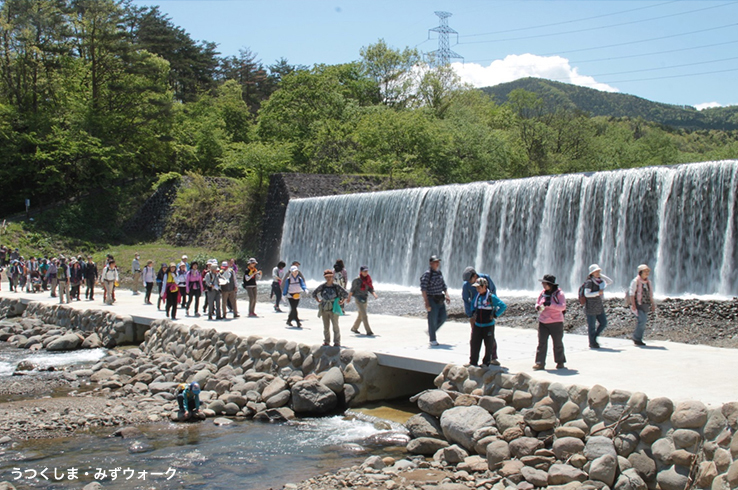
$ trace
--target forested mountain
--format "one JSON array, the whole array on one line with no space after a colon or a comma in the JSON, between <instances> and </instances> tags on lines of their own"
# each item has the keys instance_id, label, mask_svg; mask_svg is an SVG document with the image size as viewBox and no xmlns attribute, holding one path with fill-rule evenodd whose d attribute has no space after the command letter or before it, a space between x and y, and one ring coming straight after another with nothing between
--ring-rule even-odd
<instances>
[{"instance_id":1,"label":"forested mountain","mask_svg":"<svg viewBox=\"0 0 738 490\"><path fill-rule=\"evenodd\" d=\"M170 182L185 174L233 179L247 206L245 236L256 236L270 174L280 172L385 175L390 186L443 184L722 159L738 157L738 130L685 130L663 125L690 118L704 122L700 128L736 127L733 109L705 111L656 104L629 96L608 94L550 82L537 82L493 97L464 85L449 67L428 66L416 50L391 48L382 40L361 49L355 62L335 65L292 66L283 58L265 66L246 46L235 56L222 56L212 42L194 40L156 7L139 7L126 0L0 0L0 201L0 216L23 210L26 197L34 207L45 204L64 210L52 224L56 231L94 232L95 228L66 225L99 222L110 229L120 222L117 209L134 198L121 182L150 189L154 182ZM203 187L201 199L215 203L214 190ZM733 127L709 122L708 116L721 121L731 113ZM640 107L640 112L627 112L618 105ZM659 110L663 114L657 123L649 122Z\"/></svg>"},{"instance_id":2,"label":"forested mountain","mask_svg":"<svg viewBox=\"0 0 738 490\"><path fill-rule=\"evenodd\" d=\"M682 129L695 130L699 129L738 130L738 106L706 109L699 111L693 107L666 104L652 101L628 94L606 92L590 88L537 78L525 78L510 82L480 89L493 97L495 101L501 104L505 103L513 90L522 89L536 94L541 97L547 106L563 109L578 110L592 116L602 116L620 118L642 119Z\"/></svg>"}]
</instances>

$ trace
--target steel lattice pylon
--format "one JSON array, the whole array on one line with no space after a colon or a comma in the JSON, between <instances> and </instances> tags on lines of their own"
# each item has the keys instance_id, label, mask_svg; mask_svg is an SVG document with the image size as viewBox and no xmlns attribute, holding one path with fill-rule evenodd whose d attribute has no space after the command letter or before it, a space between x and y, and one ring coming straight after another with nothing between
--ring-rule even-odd
<instances>
[{"instance_id":1,"label":"steel lattice pylon","mask_svg":"<svg viewBox=\"0 0 738 490\"><path fill-rule=\"evenodd\" d=\"M429 30L429 39L430 37L430 32L438 32L438 49L429 53L432 62L437 66L445 66L449 64L451 59L463 59L463 57L450 49L449 34L455 34L458 42L458 32L448 26L448 18L453 15L450 12L438 11L433 12L440 18L440 25Z\"/></svg>"}]
</instances>

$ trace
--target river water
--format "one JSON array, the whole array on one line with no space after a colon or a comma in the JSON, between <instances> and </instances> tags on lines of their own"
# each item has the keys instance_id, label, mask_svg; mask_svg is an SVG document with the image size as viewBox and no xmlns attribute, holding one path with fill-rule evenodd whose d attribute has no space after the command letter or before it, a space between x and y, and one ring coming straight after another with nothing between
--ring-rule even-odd
<instances>
[{"instance_id":1,"label":"river water","mask_svg":"<svg viewBox=\"0 0 738 490\"><path fill-rule=\"evenodd\" d=\"M144 489L206 488L214 490L239 488L244 489L280 489L286 483L300 481L322 473L361 463L371 454L398 456L405 448L378 445L375 437L404 430L400 423L371 416L372 410L359 410L338 416L304 419L290 423L272 424L248 421L236 421L230 426L215 426L211 420L189 424L158 423L140 426L143 436L136 439L125 439L110 436L117 428L102 428L77 432L73 437L24 441L0 449L0 481L11 481L19 488L63 489L80 488L93 481L99 481L105 488ZM88 366L105 355L104 349L54 354L42 352L37 353L1 346L0 351L0 384L19 380L9 375L20 360L27 359L44 367L76 369ZM401 410L387 409L378 413L402 421L409 416L406 405ZM120 468L113 479L113 471Z\"/></svg>"}]
</instances>

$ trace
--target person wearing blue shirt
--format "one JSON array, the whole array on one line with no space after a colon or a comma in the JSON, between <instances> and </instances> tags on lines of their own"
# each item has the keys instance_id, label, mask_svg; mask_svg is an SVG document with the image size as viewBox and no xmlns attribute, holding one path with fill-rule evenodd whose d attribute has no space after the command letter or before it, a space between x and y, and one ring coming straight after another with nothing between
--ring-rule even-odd
<instances>
[{"instance_id":1,"label":"person wearing blue shirt","mask_svg":"<svg viewBox=\"0 0 738 490\"><path fill-rule=\"evenodd\" d=\"M474 329L475 325L475 319L472 308L472 303L477 293L473 284L480 278L487 280L487 287L492 295L496 295L496 288L494 283L488 274L478 274L474 268L470 266L465 269L462 276L463 281L462 292L462 297L466 315L470 322L471 328ZM493 335L493 344L491 354L492 359L491 363L495 365L499 365L499 361L497 361L497 345Z\"/></svg>"},{"instance_id":2,"label":"person wearing blue shirt","mask_svg":"<svg viewBox=\"0 0 738 490\"><path fill-rule=\"evenodd\" d=\"M476 294L471 304L471 309L474 321L472 328L470 344L470 365L477 366L482 342L485 346L485 353L481 363L485 366L500 364L497 358L496 345L494 334L495 319L503 314L507 307L491 290L486 279L479 276L472 286L476 288Z\"/></svg>"}]
</instances>

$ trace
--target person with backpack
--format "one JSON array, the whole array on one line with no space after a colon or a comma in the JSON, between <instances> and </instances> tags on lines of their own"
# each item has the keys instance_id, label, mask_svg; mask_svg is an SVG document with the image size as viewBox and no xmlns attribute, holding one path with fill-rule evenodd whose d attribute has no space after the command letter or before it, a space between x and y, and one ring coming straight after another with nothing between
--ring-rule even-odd
<instances>
[{"instance_id":1,"label":"person with backpack","mask_svg":"<svg viewBox=\"0 0 738 490\"><path fill-rule=\"evenodd\" d=\"M165 311L166 317L176 321L177 306L181 301L181 294L178 282L178 268L176 264L172 262L164 276L163 281L164 290L162 294L162 298L165 302Z\"/></svg>"},{"instance_id":2,"label":"person with backpack","mask_svg":"<svg viewBox=\"0 0 738 490\"><path fill-rule=\"evenodd\" d=\"M187 278L186 291L188 298L186 306L186 316L190 315L189 311L194 298L195 307L194 310L194 317L200 317L199 308L200 297L203 289L203 275L199 269L199 264L197 261L193 261L190 269L187 273Z\"/></svg>"},{"instance_id":3,"label":"person with backpack","mask_svg":"<svg viewBox=\"0 0 738 490\"><path fill-rule=\"evenodd\" d=\"M330 345L330 329L331 323L333 328L333 345L339 348L341 339L338 318L342 313L341 307L348 297L348 292L342 287L334 282L334 271L331 269L325 269L324 274L325 282L317 287L313 292L312 296L318 302L319 314L323 322L324 346Z\"/></svg>"},{"instance_id":4,"label":"person with backpack","mask_svg":"<svg viewBox=\"0 0 738 490\"><path fill-rule=\"evenodd\" d=\"M464 303L465 313L470 322L471 327L473 332L476 322L474 312L472 308L474 299L477 293L476 289L473 285L480 278L484 279L487 284L487 288L492 295L496 295L496 286L488 274L478 274L474 268L470 266L463 271L462 276L463 281L462 290L462 299ZM499 365L497 354L497 345L493 334L492 339L491 358L490 363L493 365Z\"/></svg>"},{"instance_id":5,"label":"person with backpack","mask_svg":"<svg viewBox=\"0 0 738 490\"><path fill-rule=\"evenodd\" d=\"M479 354L483 342L485 346L485 353L481 363L485 366L494 365L501 365L497 359L495 335L494 329L497 317L501 316L508 307L489 289L487 280L479 276L472 285L477 290L471 305L473 323L470 342L470 366L478 366Z\"/></svg>"},{"instance_id":6,"label":"person with backpack","mask_svg":"<svg viewBox=\"0 0 738 490\"><path fill-rule=\"evenodd\" d=\"M301 329L301 322L298 316L298 307L300 298L300 294L308 292L304 279L297 265L292 265L288 274L283 281L283 296L287 297L290 306L290 310L286 324L292 328L292 320L296 321L296 328Z\"/></svg>"},{"instance_id":7,"label":"person with backpack","mask_svg":"<svg viewBox=\"0 0 738 490\"><path fill-rule=\"evenodd\" d=\"M240 316L238 312L236 292L237 285L236 280L236 274L227 261L223 261L221 264L221 273L219 277L220 288L222 296L221 297L222 303L221 307L223 319L225 318L228 305L229 303L232 309L233 318L237 318Z\"/></svg>"},{"instance_id":8,"label":"person with backpack","mask_svg":"<svg viewBox=\"0 0 738 490\"><path fill-rule=\"evenodd\" d=\"M94 301L94 291L95 285L98 279L98 272L96 264L93 260L92 256L88 256L88 260L84 270L84 272L86 283L86 291L85 295L87 300Z\"/></svg>"},{"instance_id":9,"label":"person with backpack","mask_svg":"<svg viewBox=\"0 0 738 490\"><path fill-rule=\"evenodd\" d=\"M638 274L631 282L628 293L631 311L637 318L637 324L632 339L635 345L641 347L647 346L643 341L644 334L649 312L655 312L656 307L653 296L653 287L649 277L651 270L645 263L638 266Z\"/></svg>"},{"instance_id":10,"label":"person with backpack","mask_svg":"<svg viewBox=\"0 0 738 490\"><path fill-rule=\"evenodd\" d=\"M189 419L191 417L195 417L199 418L200 401L199 396L201 389L199 383L195 382L190 383L182 383L177 386L176 394L179 410L179 416L185 420Z\"/></svg>"},{"instance_id":11,"label":"person with backpack","mask_svg":"<svg viewBox=\"0 0 738 490\"><path fill-rule=\"evenodd\" d=\"M447 290L447 286L440 270L440 258L436 255L431 255L429 262L429 268L423 274L420 279L420 286L427 313L428 331L431 347L439 346L437 339L437 332L445 322L447 318L447 313L446 304L450 304L451 300Z\"/></svg>"},{"instance_id":12,"label":"person with backpack","mask_svg":"<svg viewBox=\"0 0 738 490\"><path fill-rule=\"evenodd\" d=\"M565 369L566 360L563 342L564 324L564 313L566 309L566 302L564 294L556 282L555 276L546 274L540 281L543 286L543 290L539 295L536 305L536 309L539 313L538 336L538 343L533 370L544 370L547 354L548 338L551 337L554 349L554 359L557 369Z\"/></svg>"},{"instance_id":13,"label":"person with backpack","mask_svg":"<svg viewBox=\"0 0 738 490\"><path fill-rule=\"evenodd\" d=\"M345 303L350 303L352 297L356 297L358 315L351 329L352 332L358 334L360 326L363 322L367 336L373 336L374 334L369 324L367 314L367 304L369 293L377 300L378 297L374 290L372 280L369 274L368 266L361 266L359 276L352 281L348 297Z\"/></svg>"},{"instance_id":14,"label":"person with backpack","mask_svg":"<svg viewBox=\"0 0 738 490\"><path fill-rule=\"evenodd\" d=\"M103 284L104 290L104 303L111 306L115 300L114 293L116 285L119 280L119 275L115 260L110 260L104 268L102 274L100 275L100 279Z\"/></svg>"},{"instance_id":15,"label":"person with backpack","mask_svg":"<svg viewBox=\"0 0 738 490\"><path fill-rule=\"evenodd\" d=\"M208 320L213 320L215 314L215 320L220 320L225 316L221 312L221 288L219 280L220 276L218 269L217 261L211 260L207 264L208 271L203 278L203 282L206 293L206 302L207 306Z\"/></svg>"},{"instance_id":16,"label":"person with backpack","mask_svg":"<svg viewBox=\"0 0 738 490\"><path fill-rule=\"evenodd\" d=\"M600 349L597 338L607 327L607 317L604 308L603 298L605 288L613 283L613 280L601 273L601 268L596 263L589 266L589 274L587 279L580 288L579 293L579 301L584 307L586 317L588 326L589 346L592 349ZM599 321L599 328L596 327Z\"/></svg>"}]
</instances>

